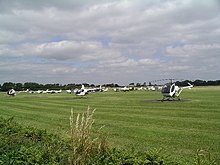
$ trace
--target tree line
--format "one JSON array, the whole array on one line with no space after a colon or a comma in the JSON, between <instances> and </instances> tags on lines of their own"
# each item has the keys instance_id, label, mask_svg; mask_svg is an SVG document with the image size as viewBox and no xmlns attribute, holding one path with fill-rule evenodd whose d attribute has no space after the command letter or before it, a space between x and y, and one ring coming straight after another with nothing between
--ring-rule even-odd
<instances>
[{"instance_id":1,"label":"tree line","mask_svg":"<svg viewBox=\"0 0 220 165\"><path fill-rule=\"evenodd\" d=\"M57 90L61 89L63 90L70 89L81 88L82 84L75 84L75 83L64 85L58 83L50 84L41 84L34 82L16 83L10 82L6 82L1 85L0 83L0 91L7 91L12 88L16 90L16 91L20 91L28 89L33 90L41 90L52 89ZM213 80L208 81L202 80L197 80L193 81L189 80L184 80L186 81L178 81L175 83L179 86L184 86L188 85L188 83L192 84L195 86L207 86L220 85L220 80L216 80L212 81ZM143 83L131 83L128 85L135 86L139 86L137 87L143 86L147 86L147 83L145 82ZM120 85L112 83L108 83L110 84L104 84L101 86L106 87L120 87ZM85 87L99 87L100 85L89 84L87 83L83 83ZM149 84L152 85L157 85L155 84Z\"/></svg>"},{"instance_id":2,"label":"tree line","mask_svg":"<svg viewBox=\"0 0 220 165\"><path fill-rule=\"evenodd\" d=\"M27 90L27 89L36 91L39 90L45 90L49 89L58 90L63 89L61 90L73 89L77 88L80 89L82 85L82 84L75 84L75 83L64 85L58 83L52 84L40 84L35 82L17 83L10 82L6 82L1 85L0 83L0 91L7 91L11 89L13 89L17 91L20 91ZM110 84L105 84L101 86L105 87L119 87L119 85L117 84L112 83ZM84 86L87 87L99 87L100 85L89 84L87 83L83 83Z\"/></svg>"},{"instance_id":3,"label":"tree line","mask_svg":"<svg viewBox=\"0 0 220 165\"><path fill-rule=\"evenodd\" d=\"M175 83L179 86L185 86L189 84L187 83L189 83L195 86L215 86L220 85L220 80L211 80L207 81L203 80L196 80L194 81L186 80L184 81L178 81Z\"/></svg>"}]
</instances>

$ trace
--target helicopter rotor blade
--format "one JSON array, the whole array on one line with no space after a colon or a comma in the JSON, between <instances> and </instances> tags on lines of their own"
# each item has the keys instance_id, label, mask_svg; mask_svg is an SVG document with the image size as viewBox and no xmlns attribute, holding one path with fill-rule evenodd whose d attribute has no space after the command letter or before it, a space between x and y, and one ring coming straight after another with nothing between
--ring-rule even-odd
<instances>
[{"instance_id":1,"label":"helicopter rotor blade","mask_svg":"<svg viewBox=\"0 0 220 165\"><path fill-rule=\"evenodd\" d=\"M174 80L178 80L183 81L183 79L178 79L174 78L176 79L172 78L174 79L170 78L166 78L168 79L162 79L150 81L149 84L153 83L154 82L167 81L169 80L171 84L172 83L173 83Z\"/></svg>"}]
</instances>

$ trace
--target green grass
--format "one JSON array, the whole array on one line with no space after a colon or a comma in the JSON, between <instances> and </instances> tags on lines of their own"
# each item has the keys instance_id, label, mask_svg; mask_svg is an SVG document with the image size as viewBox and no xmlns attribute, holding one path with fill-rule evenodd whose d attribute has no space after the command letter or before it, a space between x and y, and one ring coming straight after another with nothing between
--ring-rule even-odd
<instances>
[{"instance_id":1,"label":"green grass","mask_svg":"<svg viewBox=\"0 0 220 165\"><path fill-rule=\"evenodd\" d=\"M204 149L209 151L214 158L219 159L220 149L220 87L201 87L183 91L181 98L192 101L188 102L149 102L145 100L155 100L163 98L159 92L145 91L119 92L93 93L81 98L64 93L51 95L52 94L33 94L21 93L14 97L9 97L4 93L0 93L0 115L4 117L9 117L14 116L16 121L23 124L28 125L47 130L52 133L56 133L67 138L70 134L69 122L70 110L72 108L75 115L84 112L89 105L92 109L97 108L94 116L95 122L93 126L95 130L104 125L103 131L105 132L111 145L126 149L134 147L136 150L143 151L154 148L163 148L168 154L172 154L183 162L188 162L188 164L192 164L197 149Z\"/></svg>"}]
</instances>

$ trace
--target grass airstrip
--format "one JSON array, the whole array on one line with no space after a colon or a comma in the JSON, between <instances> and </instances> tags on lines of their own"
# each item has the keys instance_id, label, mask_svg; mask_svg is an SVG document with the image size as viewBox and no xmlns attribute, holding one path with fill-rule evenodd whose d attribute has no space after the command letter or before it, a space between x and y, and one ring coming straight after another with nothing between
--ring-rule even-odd
<instances>
[{"instance_id":1,"label":"grass airstrip","mask_svg":"<svg viewBox=\"0 0 220 165\"><path fill-rule=\"evenodd\" d=\"M195 87L191 90L183 90L181 97L183 102L162 102L156 101L162 98L161 92L155 91L145 91L115 92L111 91L99 93L92 93L86 96L80 97L74 95L68 94L64 91L59 94L38 94L20 93L13 97L8 96L2 92L0 94L0 115L5 118L14 117L14 120L22 124L36 127L41 129L45 129L49 132L58 134L64 138L69 137L70 133L69 120L71 108L75 115L85 112L88 106L92 109L96 109L94 116L95 121L93 130L97 130L103 126L102 130L106 135L110 144L115 147L124 148L130 150L133 148L139 151L143 151L154 148L158 149L162 148L165 153L174 156L178 159L188 163L192 162L197 149L207 150L213 158L220 160L220 87Z\"/></svg>"}]
</instances>

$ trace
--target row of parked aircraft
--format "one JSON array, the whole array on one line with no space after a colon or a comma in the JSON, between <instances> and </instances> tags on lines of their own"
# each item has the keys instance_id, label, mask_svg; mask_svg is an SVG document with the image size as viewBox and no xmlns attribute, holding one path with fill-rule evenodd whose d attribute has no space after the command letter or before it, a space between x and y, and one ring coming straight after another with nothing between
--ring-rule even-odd
<instances>
[{"instance_id":1,"label":"row of parked aircraft","mask_svg":"<svg viewBox=\"0 0 220 165\"><path fill-rule=\"evenodd\" d=\"M67 90L65 91L70 94L74 94L78 96L83 96L89 93L96 92L104 92L108 91L108 88L102 88L101 86L97 88L86 88L84 87L86 86L82 85L81 89ZM57 94L62 92L62 90L48 90L50 89L44 90L39 90L35 91L27 89L28 90L22 91L17 92L20 93L31 93L31 94L35 93L39 94L43 93L44 94ZM11 89L6 93L11 96L15 96L16 95L16 91L13 89Z\"/></svg>"},{"instance_id":2,"label":"row of parked aircraft","mask_svg":"<svg viewBox=\"0 0 220 165\"><path fill-rule=\"evenodd\" d=\"M23 93L21 92L26 93L39 93L37 94L45 93L43 94L47 93L52 94L60 93L63 91L61 90L48 90L50 89L44 90L39 90L35 91L27 89L28 90L22 91L17 92L19 93Z\"/></svg>"},{"instance_id":3,"label":"row of parked aircraft","mask_svg":"<svg viewBox=\"0 0 220 165\"><path fill-rule=\"evenodd\" d=\"M180 97L179 97L183 89L190 89L194 86L189 83L188 84L187 86L181 87L177 86L174 81L173 83L171 78L171 82L159 87L158 90L161 90L162 96L163 94L163 99L160 101L164 101L168 100L168 101L172 100L176 100L176 99L180 100ZM74 94L78 96L83 96L89 93L95 92L99 92L108 91L108 88L102 88L101 86L97 88L86 88L84 87L86 86L82 85L81 89L70 90L66 90L67 93ZM113 88L113 91L121 91L125 92L133 90L155 90L157 89L153 86L148 87L150 88L142 88L144 87L139 88L127 87L117 88ZM21 92L38 93L48 93L53 94L60 93L63 91L61 90L51 90L47 89L46 91L41 90L35 91L26 90ZM14 89L10 89L7 93L9 95L14 96L16 95L16 91Z\"/></svg>"},{"instance_id":4,"label":"row of parked aircraft","mask_svg":"<svg viewBox=\"0 0 220 165\"><path fill-rule=\"evenodd\" d=\"M117 92L121 91L125 92L130 91L137 90L141 91L139 90L146 90L151 91L162 90L162 86L154 86L140 87L130 87L127 86L123 87L113 88L113 91Z\"/></svg>"}]
</instances>

